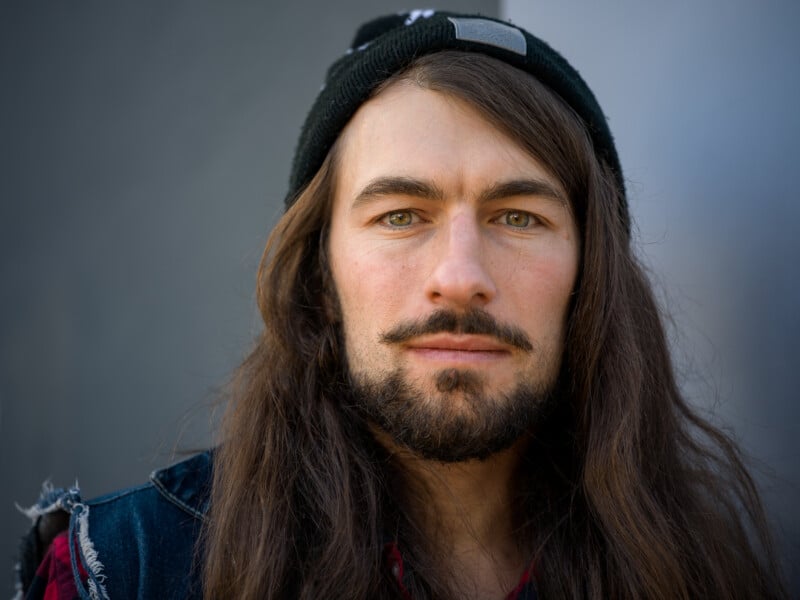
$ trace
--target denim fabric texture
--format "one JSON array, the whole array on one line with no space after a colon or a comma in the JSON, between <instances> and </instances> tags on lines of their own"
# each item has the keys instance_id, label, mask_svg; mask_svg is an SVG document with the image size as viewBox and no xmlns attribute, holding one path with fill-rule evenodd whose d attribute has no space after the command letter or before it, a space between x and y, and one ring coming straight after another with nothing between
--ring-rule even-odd
<instances>
[{"instance_id":1,"label":"denim fabric texture","mask_svg":"<svg viewBox=\"0 0 800 600\"><path fill-rule=\"evenodd\" d=\"M26 512L33 515L44 514L53 510L65 510L71 514L69 528L71 563L79 595L83 600L128 599L202 599L200 574L203 554L196 550L196 544L208 506L211 477L211 455L206 452L152 473L148 483L83 502L78 489L60 490L47 489L38 503ZM79 563L89 575L88 580L80 580L78 567Z\"/></svg>"}]
</instances>

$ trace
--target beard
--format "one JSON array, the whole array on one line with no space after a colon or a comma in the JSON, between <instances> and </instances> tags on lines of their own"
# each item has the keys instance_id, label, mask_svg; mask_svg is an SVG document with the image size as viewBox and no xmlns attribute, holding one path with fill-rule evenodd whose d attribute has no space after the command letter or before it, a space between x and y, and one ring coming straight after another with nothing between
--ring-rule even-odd
<instances>
[{"instance_id":1,"label":"beard","mask_svg":"<svg viewBox=\"0 0 800 600\"><path fill-rule=\"evenodd\" d=\"M368 420L390 435L394 441L425 459L451 463L474 459L483 460L498 452L509 448L528 433L532 432L553 403L553 385L536 385L530 382L519 384L507 394L486 395L481 379L472 371L448 369L435 374L437 393L432 397L410 383L400 369L379 379L371 380L365 377L351 377L350 387L354 407Z\"/></svg>"},{"instance_id":2,"label":"beard","mask_svg":"<svg viewBox=\"0 0 800 600\"><path fill-rule=\"evenodd\" d=\"M554 404L557 370L551 365L539 364L544 373L518 373L516 386L507 392L495 391L489 392L482 376L474 370L450 368L433 373L434 391L424 389L420 383L411 380L402 368L382 373L356 372L348 360L350 404L367 420L391 436L394 441L424 459L450 463L472 460L484 460L494 454L508 448L535 429ZM491 334L527 352L537 352L525 334L512 327L498 325L487 313L474 311L462 317L440 311L423 323L403 325L382 336L385 343L399 343L417 335L442 331Z\"/></svg>"}]
</instances>

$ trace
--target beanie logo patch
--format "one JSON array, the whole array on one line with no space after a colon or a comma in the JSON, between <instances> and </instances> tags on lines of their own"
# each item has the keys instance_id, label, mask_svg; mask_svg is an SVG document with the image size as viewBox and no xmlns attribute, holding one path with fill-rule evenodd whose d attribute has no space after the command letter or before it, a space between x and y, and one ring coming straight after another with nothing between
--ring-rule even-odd
<instances>
[{"instance_id":1,"label":"beanie logo patch","mask_svg":"<svg viewBox=\"0 0 800 600\"><path fill-rule=\"evenodd\" d=\"M426 19L429 18L435 14L435 10L431 9L415 9L409 12L404 24L404 25L408 26L414 23L417 19L422 18Z\"/></svg>"},{"instance_id":2,"label":"beanie logo patch","mask_svg":"<svg viewBox=\"0 0 800 600\"><path fill-rule=\"evenodd\" d=\"M453 24L456 38L463 41L475 42L500 48L523 56L527 55L527 44L523 33L515 27L486 19L476 18L462 18L448 17L449 21Z\"/></svg>"}]
</instances>

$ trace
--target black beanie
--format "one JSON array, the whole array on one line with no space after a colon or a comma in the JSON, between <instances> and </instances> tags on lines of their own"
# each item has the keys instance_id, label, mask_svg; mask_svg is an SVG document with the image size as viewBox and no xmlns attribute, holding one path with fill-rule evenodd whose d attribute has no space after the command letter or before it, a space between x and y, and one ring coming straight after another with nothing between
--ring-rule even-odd
<instances>
[{"instance_id":1,"label":"black beanie","mask_svg":"<svg viewBox=\"0 0 800 600\"><path fill-rule=\"evenodd\" d=\"M630 225L621 166L606 119L592 92L574 68L559 54L544 42L522 29L508 23L487 17L429 10L417 10L376 18L362 25L356 33L350 49L328 69L323 87L312 107L303 126L293 161L288 192L285 202L288 208L317 172L341 131L360 106L380 84L412 63L417 57L443 50L457 50L480 53L496 58L531 74L565 101L584 122L598 157L610 167L616 177L620 192L620 216L628 229Z\"/></svg>"}]
</instances>

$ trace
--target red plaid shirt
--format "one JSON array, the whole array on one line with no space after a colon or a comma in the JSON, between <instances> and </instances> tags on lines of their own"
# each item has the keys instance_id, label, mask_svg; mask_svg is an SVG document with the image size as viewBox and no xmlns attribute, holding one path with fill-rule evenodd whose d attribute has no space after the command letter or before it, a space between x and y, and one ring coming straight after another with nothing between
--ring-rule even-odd
<instances>
[{"instance_id":1,"label":"red plaid shirt","mask_svg":"<svg viewBox=\"0 0 800 600\"><path fill-rule=\"evenodd\" d=\"M65 531L55 537L49 549L37 570L25 599L46 600L80 600L73 577L69 548L68 533ZM79 572L83 581L88 580L88 575L79 562Z\"/></svg>"}]
</instances>

